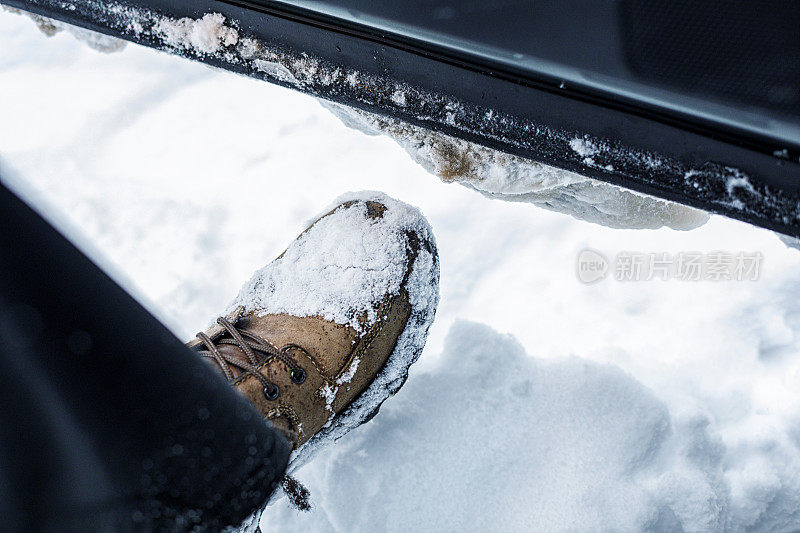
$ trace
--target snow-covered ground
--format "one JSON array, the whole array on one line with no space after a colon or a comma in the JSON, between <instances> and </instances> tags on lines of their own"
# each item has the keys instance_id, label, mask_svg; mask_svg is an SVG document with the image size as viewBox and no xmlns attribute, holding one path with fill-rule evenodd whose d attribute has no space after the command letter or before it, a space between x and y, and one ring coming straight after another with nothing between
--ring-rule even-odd
<instances>
[{"instance_id":1,"label":"snow-covered ground","mask_svg":"<svg viewBox=\"0 0 800 533\"><path fill-rule=\"evenodd\" d=\"M100 54L63 33L48 40L25 18L0 11L0 157L28 183L42 209L57 220L179 335L187 339L225 308L251 273L281 252L312 215L346 190L378 189L420 207L434 227L441 256L441 302L428 344L405 386L369 424L351 433L296 474L311 490L316 510L303 516L279 501L264 514L263 529L284 531L467 530L574 530L798 531L800 521L800 252L786 247L773 233L717 217L694 231L609 229L525 204L498 201L426 174L393 140L352 131L310 97L135 46L113 55ZM576 257L588 247L611 259L623 252L686 253L760 253L763 258L758 281L617 281L613 275L587 286L576 275Z\"/></svg>"}]
</instances>

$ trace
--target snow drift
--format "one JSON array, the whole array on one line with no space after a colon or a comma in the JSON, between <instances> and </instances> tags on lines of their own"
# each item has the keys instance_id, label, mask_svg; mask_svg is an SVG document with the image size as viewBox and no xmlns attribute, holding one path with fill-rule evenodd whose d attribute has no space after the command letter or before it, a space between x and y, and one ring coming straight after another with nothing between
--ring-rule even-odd
<instances>
[{"instance_id":1,"label":"snow drift","mask_svg":"<svg viewBox=\"0 0 800 533\"><path fill-rule=\"evenodd\" d=\"M267 508L260 523L264 531L653 531L792 530L800 518L796 492L800 487L795 466L782 472L781 460L757 462L747 472L726 472L726 461L737 453L726 448L713 424L704 416L675 417L653 393L617 367L579 359L543 360L530 357L512 336L499 334L484 325L461 321L451 327L443 353L434 368L414 377L371 423L341 439L334 448L298 473L311 489L317 508L301 516L283 501ZM797 451L776 445L776 456Z\"/></svg>"}]
</instances>

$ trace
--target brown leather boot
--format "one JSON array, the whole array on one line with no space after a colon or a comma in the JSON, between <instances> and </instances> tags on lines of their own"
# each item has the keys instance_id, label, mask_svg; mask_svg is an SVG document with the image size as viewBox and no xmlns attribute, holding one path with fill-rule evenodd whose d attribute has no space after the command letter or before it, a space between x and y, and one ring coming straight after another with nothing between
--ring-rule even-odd
<instances>
[{"instance_id":1,"label":"brown leather boot","mask_svg":"<svg viewBox=\"0 0 800 533\"><path fill-rule=\"evenodd\" d=\"M373 417L385 399L396 392L407 378L409 366L420 356L438 301L438 258L432 231L419 210L379 193L360 193L341 200L309 226L277 259L255 273L226 312L212 327L189 344L215 366L239 392L245 395L294 445L289 472L304 464L318 449Z\"/></svg>"}]
</instances>

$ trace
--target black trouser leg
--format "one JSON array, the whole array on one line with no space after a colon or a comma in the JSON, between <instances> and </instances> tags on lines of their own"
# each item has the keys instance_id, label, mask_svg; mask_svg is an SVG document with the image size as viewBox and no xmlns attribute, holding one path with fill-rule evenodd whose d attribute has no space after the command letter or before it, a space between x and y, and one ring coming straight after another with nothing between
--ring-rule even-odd
<instances>
[{"instance_id":1,"label":"black trouser leg","mask_svg":"<svg viewBox=\"0 0 800 533\"><path fill-rule=\"evenodd\" d=\"M284 474L290 449L286 440L261 419L256 410L86 257L8 189L0 183L0 519L3 531L74 530L218 529L239 522L265 502Z\"/></svg>"}]
</instances>

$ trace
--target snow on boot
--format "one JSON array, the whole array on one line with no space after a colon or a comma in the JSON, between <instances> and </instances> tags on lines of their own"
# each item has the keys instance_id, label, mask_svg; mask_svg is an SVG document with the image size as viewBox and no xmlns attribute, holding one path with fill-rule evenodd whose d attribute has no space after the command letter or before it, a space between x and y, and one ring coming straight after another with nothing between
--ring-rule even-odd
<instances>
[{"instance_id":1,"label":"snow on boot","mask_svg":"<svg viewBox=\"0 0 800 533\"><path fill-rule=\"evenodd\" d=\"M289 466L289 473L300 467L319 449L375 416L383 401L398 390L407 378L409 366L420 356L438 301L438 257L431 229L419 210L380 193L364 192L341 197L332 209L312 223L278 258L254 274L223 316L206 333L201 333L188 345L197 350L293 442L294 449Z\"/></svg>"}]
</instances>

